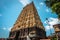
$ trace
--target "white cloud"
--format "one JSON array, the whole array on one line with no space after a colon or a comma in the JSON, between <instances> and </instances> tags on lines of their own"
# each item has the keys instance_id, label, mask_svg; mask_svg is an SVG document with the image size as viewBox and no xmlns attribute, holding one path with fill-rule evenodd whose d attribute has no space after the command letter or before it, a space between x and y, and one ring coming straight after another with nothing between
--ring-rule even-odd
<instances>
[{"instance_id":1,"label":"white cloud","mask_svg":"<svg viewBox=\"0 0 60 40\"><path fill-rule=\"evenodd\" d=\"M12 31L11 30L12 27L8 28L8 31Z\"/></svg>"},{"instance_id":2,"label":"white cloud","mask_svg":"<svg viewBox=\"0 0 60 40\"><path fill-rule=\"evenodd\" d=\"M5 26L4 28L1 29L6 30Z\"/></svg>"},{"instance_id":3,"label":"white cloud","mask_svg":"<svg viewBox=\"0 0 60 40\"><path fill-rule=\"evenodd\" d=\"M60 20L58 18L54 18L50 17L49 19L48 17L49 23L47 20L43 23L47 24L47 21L49 25L46 25L45 28L47 30L53 29L53 25L58 24L60 24Z\"/></svg>"},{"instance_id":4,"label":"white cloud","mask_svg":"<svg viewBox=\"0 0 60 40\"><path fill-rule=\"evenodd\" d=\"M40 2L39 5L38 7L37 5L37 9L40 9L44 4L44 2Z\"/></svg>"},{"instance_id":5,"label":"white cloud","mask_svg":"<svg viewBox=\"0 0 60 40\"><path fill-rule=\"evenodd\" d=\"M2 30L12 31L11 30L12 27L6 28L7 27L3 27Z\"/></svg>"},{"instance_id":6,"label":"white cloud","mask_svg":"<svg viewBox=\"0 0 60 40\"><path fill-rule=\"evenodd\" d=\"M44 5L44 3L42 2L38 3L41 5Z\"/></svg>"},{"instance_id":7,"label":"white cloud","mask_svg":"<svg viewBox=\"0 0 60 40\"><path fill-rule=\"evenodd\" d=\"M30 0L19 0L20 4L21 2L23 6L25 6L30 3Z\"/></svg>"},{"instance_id":8,"label":"white cloud","mask_svg":"<svg viewBox=\"0 0 60 40\"><path fill-rule=\"evenodd\" d=\"M53 18L51 17L47 20L49 20L49 24L51 25L60 24L60 20L57 18ZM44 22L47 24L47 21Z\"/></svg>"},{"instance_id":9,"label":"white cloud","mask_svg":"<svg viewBox=\"0 0 60 40\"><path fill-rule=\"evenodd\" d=\"M49 12L49 9L46 9L46 12Z\"/></svg>"},{"instance_id":10,"label":"white cloud","mask_svg":"<svg viewBox=\"0 0 60 40\"><path fill-rule=\"evenodd\" d=\"M52 24L51 26L46 25L48 26L45 26L45 29L48 30L53 29L53 28Z\"/></svg>"},{"instance_id":11,"label":"white cloud","mask_svg":"<svg viewBox=\"0 0 60 40\"><path fill-rule=\"evenodd\" d=\"M0 14L1 17L3 15L1 14Z\"/></svg>"}]
</instances>

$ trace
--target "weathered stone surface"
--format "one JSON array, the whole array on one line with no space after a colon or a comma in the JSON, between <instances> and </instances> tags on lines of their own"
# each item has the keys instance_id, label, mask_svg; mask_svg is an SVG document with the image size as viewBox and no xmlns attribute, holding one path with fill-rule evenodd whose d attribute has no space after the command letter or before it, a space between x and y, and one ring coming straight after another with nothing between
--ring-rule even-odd
<instances>
[{"instance_id":1,"label":"weathered stone surface","mask_svg":"<svg viewBox=\"0 0 60 40\"><path fill-rule=\"evenodd\" d=\"M17 19L16 22L11 30L9 38L11 40L27 40L27 36L32 40L39 40L43 38L46 38L46 35L45 30L42 23L40 19L37 11L35 7L33 2L29 4L25 7L23 9L21 13Z\"/></svg>"}]
</instances>

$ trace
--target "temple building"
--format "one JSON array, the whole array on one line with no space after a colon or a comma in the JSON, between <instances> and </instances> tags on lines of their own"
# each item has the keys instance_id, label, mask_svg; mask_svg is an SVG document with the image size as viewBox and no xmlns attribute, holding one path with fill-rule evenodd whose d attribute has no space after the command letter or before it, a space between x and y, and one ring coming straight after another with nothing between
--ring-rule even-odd
<instances>
[{"instance_id":1,"label":"temple building","mask_svg":"<svg viewBox=\"0 0 60 40\"><path fill-rule=\"evenodd\" d=\"M58 40L60 40L60 24L57 24L52 27L54 27L56 36Z\"/></svg>"},{"instance_id":2,"label":"temple building","mask_svg":"<svg viewBox=\"0 0 60 40\"><path fill-rule=\"evenodd\" d=\"M17 19L13 27L10 32L9 39L7 40L36 40L45 39L46 37L46 33L43 25L40 18L39 17L38 13L33 2L25 6L20 14Z\"/></svg>"}]
</instances>

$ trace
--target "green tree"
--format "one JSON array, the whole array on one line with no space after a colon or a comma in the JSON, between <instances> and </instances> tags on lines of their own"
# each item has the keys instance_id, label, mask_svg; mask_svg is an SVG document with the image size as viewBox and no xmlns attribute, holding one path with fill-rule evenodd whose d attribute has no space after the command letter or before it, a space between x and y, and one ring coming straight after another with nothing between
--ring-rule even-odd
<instances>
[{"instance_id":1,"label":"green tree","mask_svg":"<svg viewBox=\"0 0 60 40\"><path fill-rule=\"evenodd\" d=\"M56 15L57 13L59 20L60 18L60 0L46 0L45 2L48 7L52 9L52 12L56 12Z\"/></svg>"},{"instance_id":2,"label":"green tree","mask_svg":"<svg viewBox=\"0 0 60 40\"><path fill-rule=\"evenodd\" d=\"M53 38L50 40L57 40L57 38Z\"/></svg>"}]
</instances>

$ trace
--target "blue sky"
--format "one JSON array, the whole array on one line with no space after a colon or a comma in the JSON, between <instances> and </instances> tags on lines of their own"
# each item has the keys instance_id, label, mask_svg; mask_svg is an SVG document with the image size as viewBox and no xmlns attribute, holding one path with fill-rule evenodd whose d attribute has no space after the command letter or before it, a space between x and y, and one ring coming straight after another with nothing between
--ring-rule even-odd
<instances>
[{"instance_id":1,"label":"blue sky","mask_svg":"<svg viewBox=\"0 0 60 40\"><path fill-rule=\"evenodd\" d=\"M43 2L46 0L0 0L0 38L7 38L9 35L10 30L13 26L15 22L16 21L18 16L21 12L23 8L24 7L28 4L32 2L33 1L37 10L41 20L45 28L46 34L48 36L51 34L49 33L54 33L54 28L53 30L52 23L54 25L55 20L57 20L58 22L57 15L53 13L52 13L51 9L45 6L47 5ZM46 18L48 18L50 22L49 22L51 26L47 25L46 22ZM52 31L50 31L51 28ZM52 20L52 21L51 22L51 20ZM49 27L50 27L50 28L49 29Z\"/></svg>"}]
</instances>

